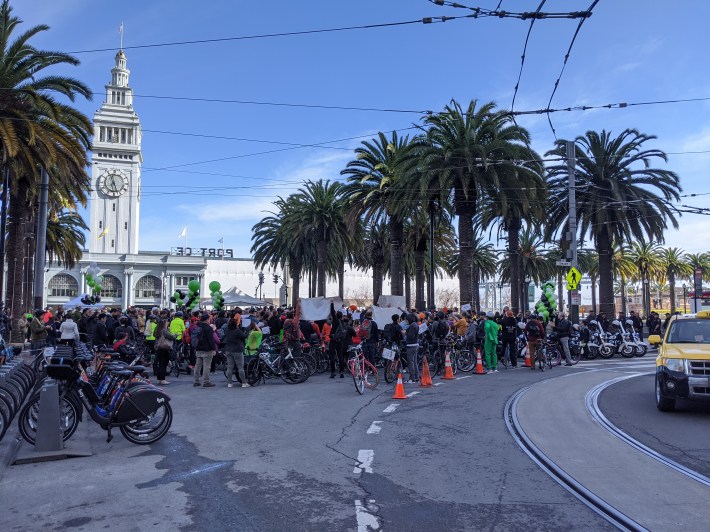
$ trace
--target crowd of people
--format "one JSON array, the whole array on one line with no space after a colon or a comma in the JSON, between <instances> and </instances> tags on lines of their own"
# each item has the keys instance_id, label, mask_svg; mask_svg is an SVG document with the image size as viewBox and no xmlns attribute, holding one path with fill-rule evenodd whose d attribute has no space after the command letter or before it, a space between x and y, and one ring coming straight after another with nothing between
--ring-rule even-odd
<instances>
[{"instance_id":1,"label":"crowd of people","mask_svg":"<svg viewBox=\"0 0 710 532\"><path fill-rule=\"evenodd\" d=\"M514 315L507 306L500 312L461 312L445 309L433 312L409 311L393 313L389 323L379 326L369 310L345 307L336 310L332 305L327 319L312 321L301 319L299 305L292 307L269 307L184 313L180 310L154 308L72 309L48 307L20 317L18 326L35 353L47 345L70 344L81 341L95 347L109 347L127 357L136 344L145 345L145 352L154 359L154 372L159 384L167 385L166 370L175 345L184 341L192 350L195 386L211 387L215 385L210 378L213 357L221 346L227 359L229 380L226 386L233 387L232 376L235 368L244 388L249 386L244 374L245 357L254 354L264 336L276 336L298 357L304 341L321 345L329 352L330 378L344 377L348 348L360 343L364 355L374 364L382 341L401 344L410 369L409 380L415 382L419 380L417 357L422 335L437 349L444 350L446 337L451 334L460 338L473 349L480 349L488 372L497 372L499 354L508 357L512 368L518 367L516 341L522 330L530 353L535 353L537 344L551 331L557 335L567 365L571 365L569 343L574 328L564 312L558 312L549 321L530 311ZM604 313L587 315L580 323L582 339L594 320L606 331L613 326ZM630 319L636 332L643 336L645 322L632 310L628 317L620 314L617 319L625 323ZM645 323L650 334L661 334L665 326L654 311Z\"/></svg>"}]
</instances>

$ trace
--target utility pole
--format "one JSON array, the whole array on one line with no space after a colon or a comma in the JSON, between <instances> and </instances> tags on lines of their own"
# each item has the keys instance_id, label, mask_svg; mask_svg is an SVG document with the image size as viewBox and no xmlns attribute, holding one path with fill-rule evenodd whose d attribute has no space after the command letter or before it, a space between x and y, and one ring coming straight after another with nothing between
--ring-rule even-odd
<instances>
[{"instance_id":1,"label":"utility pole","mask_svg":"<svg viewBox=\"0 0 710 532\"><path fill-rule=\"evenodd\" d=\"M434 201L430 201L429 208L430 227L429 230L429 250L430 266L428 288L429 310L433 311L436 310L435 299L435 262L434 258L435 222L435 205Z\"/></svg>"},{"instance_id":2,"label":"utility pole","mask_svg":"<svg viewBox=\"0 0 710 532\"><path fill-rule=\"evenodd\" d=\"M34 308L39 309L44 308L44 274L46 255L46 236L48 212L48 200L49 176L46 170L42 169L39 202L36 245L35 254L34 283Z\"/></svg>"},{"instance_id":3,"label":"utility pole","mask_svg":"<svg viewBox=\"0 0 710 532\"><path fill-rule=\"evenodd\" d=\"M569 214L568 221L570 250L571 254L570 261L573 268L578 268L577 245L577 227L576 190L575 169L576 165L575 154L575 145L574 141L566 141L566 152L568 175ZM569 318L572 323L578 323L579 318L580 293L579 288L570 292L569 309Z\"/></svg>"}]
</instances>

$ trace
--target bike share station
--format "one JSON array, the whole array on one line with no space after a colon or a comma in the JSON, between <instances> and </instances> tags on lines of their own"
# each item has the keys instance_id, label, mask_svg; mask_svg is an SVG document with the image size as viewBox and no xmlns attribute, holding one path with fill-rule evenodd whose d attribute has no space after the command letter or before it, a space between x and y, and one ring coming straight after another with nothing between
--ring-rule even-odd
<instances>
[{"instance_id":1,"label":"bike share station","mask_svg":"<svg viewBox=\"0 0 710 532\"><path fill-rule=\"evenodd\" d=\"M21 448L10 465L15 465L60 460L70 458L92 456L91 446L89 440L89 423L80 423L76 433L67 442L63 441L63 435L61 418L59 382L48 375L41 385L38 413L36 421L37 426L34 446L19 438ZM43 354L48 361L51 357L66 356L71 358L74 356L73 349L69 346L65 353L48 346Z\"/></svg>"}]
</instances>

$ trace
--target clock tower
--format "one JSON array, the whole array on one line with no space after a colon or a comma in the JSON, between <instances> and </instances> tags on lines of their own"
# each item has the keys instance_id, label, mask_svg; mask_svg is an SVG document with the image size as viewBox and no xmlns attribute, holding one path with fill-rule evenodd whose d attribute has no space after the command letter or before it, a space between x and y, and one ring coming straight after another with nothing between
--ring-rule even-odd
<instances>
[{"instance_id":1,"label":"clock tower","mask_svg":"<svg viewBox=\"0 0 710 532\"><path fill-rule=\"evenodd\" d=\"M141 128L139 119L133 108L133 92L129 85L130 72L127 68L125 53L121 50L115 55L115 66L111 71L111 81L106 87L106 96L101 108L94 114L94 136L92 148L92 174L89 249L90 253L125 254L138 254L138 247L142 152L141 147Z\"/></svg>"}]
</instances>

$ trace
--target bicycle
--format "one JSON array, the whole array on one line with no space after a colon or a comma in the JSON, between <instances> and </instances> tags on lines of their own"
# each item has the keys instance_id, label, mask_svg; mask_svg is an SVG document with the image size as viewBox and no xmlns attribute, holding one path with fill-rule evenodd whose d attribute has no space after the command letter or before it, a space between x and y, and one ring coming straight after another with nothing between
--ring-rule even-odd
<instances>
[{"instance_id":1,"label":"bicycle","mask_svg":"<svg viewBox=\"0 0 710 532\"><path fill-rule=\"evenodd\" d=\"M372 389L376 388L379 383L379 376L376 367L369 362L365 357L363 353L360 345L349 347L348 352L353 354L348 361L348 367L352 375L356 390L360 395L364 394L365 388Z\"/></svg>"},{"instance_id":2,"label":"bicycle","mask_svg":"<svg viewBox=\"0 0 710 532\"><path fill-rule=\"evenodd\" d=\"M311 369L304 360L292 356L291 348L282 347L281 352L273 361L271 358L272 350L277 349L277 344L270 349L260 348L258 355L247 363L246 374L247 380L250 385L254 386L268 378L272 378L279 377L288 384L295 384L304 382L310 377Z\"/></svg>"}]
</instances>

